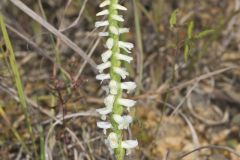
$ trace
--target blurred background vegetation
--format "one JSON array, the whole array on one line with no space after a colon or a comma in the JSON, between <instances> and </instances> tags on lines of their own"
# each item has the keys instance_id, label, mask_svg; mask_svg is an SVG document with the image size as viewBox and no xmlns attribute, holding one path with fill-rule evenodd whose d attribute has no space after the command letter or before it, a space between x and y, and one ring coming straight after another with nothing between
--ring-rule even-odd
<instances>
[{"instance_id":1,"label":"blurred background vegetation","mask_svg":"<svg viewBox=\"0 0 240 160\"><path fill-rule=\"evenodd\" d=\"M132 136L137 138L140 143L139 148L130 156L125 159L138 160L169 160L173 159L196 160L239 160L240 150L240 131L240 71L239 67L240 53L240 0L121 0L120 3L125 5L129 9L124 14L126 27L130 27L131 32L122 38L135 44L133 55L135 60L131 65L125 64L131 74L130 79L138 83L138 91L130 97L138 101L136 108L130 113L135 117ZM101 86L95 79L96 72L95 65L101 63L100 55L104 50L104 39L100 39L94 26L100 0L0 0L0 7L1 20L0 43L0 154L2 160L48 159L71 160L94 160L113 159L104 143L104 137L101 131L96 128L96 122L99 118L94 109L102 107L106 88Z\"/></svg>"}]
</instances>

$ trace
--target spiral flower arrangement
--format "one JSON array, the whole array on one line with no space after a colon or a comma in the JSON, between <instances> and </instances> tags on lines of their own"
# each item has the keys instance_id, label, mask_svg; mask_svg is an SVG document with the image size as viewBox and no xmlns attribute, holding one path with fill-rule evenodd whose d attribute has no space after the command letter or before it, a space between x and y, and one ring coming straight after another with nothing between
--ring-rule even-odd
<instances>
[{"instance_id":1,"label":"spiral flower arrangement","mask_svg":"<svg viewBox=\"0 0 240 160\"><path fill-rule=\"evenodd\" d=\"M129 99L122 98L122 94L123 90L129 93L133 91L136 87L136 84L133 82L122 82L129 74L126 69L122 67L122 61L129 63L134 59L128 55L131 51L134 46L132 43L126 42L120 40L120 35L129 32L129 28L123 28L119 27L119 23L124 22L123 16L118 14L118 12L127 10L127 8L119 4L118 0L104 0L99 6L104 9L100 12L95 15L98 16L104 16L108 18L106 20L98 21L94 24L96 28L103 27L107 27L107 31L101 32L98 35L102 37L106 37L106 50L101 56L103 63L97 66L99 73L96 77L97 80L103 81L108 80L109 82L108 86L109 90L108 94L104 100L105 107L103 108L97 109L97 111L101 116L102 121L97 122L97 126L103 129L104 134L107 135L106 142L111 152L115 154L117 160L123 160L125 153L129 155L130 150L138 146L138 140L123 140L123 136L124 130L128 130L130 123L132 123L133 119L130 115L124 114L129 112L130 108L135 105L136 101ZM122 54L123 51L128 54Z\"/></svg>"}]
</instances>

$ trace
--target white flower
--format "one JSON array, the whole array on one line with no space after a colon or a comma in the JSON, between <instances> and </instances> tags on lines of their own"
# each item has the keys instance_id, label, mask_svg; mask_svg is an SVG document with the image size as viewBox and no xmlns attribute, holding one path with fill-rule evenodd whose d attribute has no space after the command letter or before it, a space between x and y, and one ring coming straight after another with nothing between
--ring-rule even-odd
<instances>
[{"instance_id":1,"label":"white flower","mask_svg":"<svg viewBox=\"0 0 240 160\"><path fill-rule=\"evenodd\" d=\"M109 33L107 32L101 32L97 34L101 37L104 37L109 36Z\"/></svg>"},{"instance_id":2,"label":"white flower","mask_svg":"<svg viewBox=\"0 0 240 160\"><path fill-rule=\"evenodd\" d=\"M127 129L130 123L132 123L133 120L131 116L127 115L128 116L122 116L115 114L114 113L113 118L115 121L116 122L118 123L118 129L122 130L123 129Z\"/></svg>"},{"instance_id":3,"label":"white flower","mask_svg":"<svg viewBox=\"0 0 240 160\"><path fill-rule=\"evenodd\" d=\"M100 108L95 110L100 114L101 114L101 118L102 120L106 120L106 115L112 112L112 108L104 107L105 108Z\"/></svg>"},{"instance_id":4,"label":"white flower","mask_svg":"<svg viewBox=\"0 0 240 160\"><path fill-rule=\"evenodd\" d=\"M95 23L95 27L97 28L105 26L108 26L109 25L109 21L105 20L107 21L99 21Z\"/></svg>"},{"instance_id":5,"label":"white flower","mask_svg":"<svg viewBox=\"0 0 240 160\"><path fill-rule=\"evenodd\" d=\"M125 70L127 69L123 68L115 67L114 69L115 73L116 73L122 77L122 79L125 79L127 75L128 77L129 73Z\"/></svg>"},{"instance_id":6,"label":"white flower","mask_svg":"<svg viewBox=\"0 0 240 160\"><path fill-rule=\"evenodd\" d=\"M129 28L119 28L119 34L126 33L130 32L129 31Z\"/></svg>"},{"instance_id":7,"label":"white flower","mask_svg":"<svg viewBox=\"0 0 240 160\"><path fill-rule=\"evenodd\" d=\"M132 43L128 42L119 41L119 47L125 49L131 50L134 46Z\"/></svg>"},{"instance_id":8,"label":"white flower","mask_svg":"<svg viewBox=\"0 0 240 160\"><path fill-rule=\"evenodd\" d=\"M111 67L111 63L112 62L108 61L106 62L105 62L97 66L97 70L98 69L101 74L103 71L104 70L110 67Z\"/></svg>"},{"instance_id":9,"label":"white flower","mask_svg":"<svg viewBox=\"0 0 240 160\"><path fill-rule=\"evenodd\" d=\"M101 16L110 14L108 13L110 12L106 9L107 10L104 10L100 12L97 13L96 16Z\"/></svg>"},{"instance_id":10,"label":"white flower","mask_svg":"<svg viewBox=\"0 0 240 160\"><path fill-rule=\"evenodd\" d=\"M122 54L120 54L120 53L116 55L116 57L118 60L122 60L128 62L129 63L134 59L132 57Z\"/></svg>"},{"instance_id":11,"label":"white flower","mask_svg":"<svg viewBox=\"0 0 240 160\"><path fill-rule=\"evenodd\" d=\"M132 108L136 103L136 101L129 99L120 98L118 101L119 104L128 108L126 109L129 111L131 106Z\"/></svg>"},{"instance_id":12,"label":"white flower","mask_svg":"<svg viewBox=\"0 0 240 160\"><path fill-rule=\"evenodd\" d=\"M116 35L119 35L119 30L114 26L110 26L109 28L110 32Z\"/></svg>"},{"instance_id":13,"label":"white flower","mask_svg":"<svg viewBox=\"0 0 240 160\"><path fill-rule=\"evenodd\" d=\"M101 122L97 122L97 125L98 127L103 129L104 130L104 134L106 134L106 130L112 128L112 127L111 123L102 121Z\"/></svg>"},{"instance_id":14,"label":"white flower","mask_svg":"<svg viewBox=\"0 0 240 160\"><path fill-rule=\"evenodd\" d=\"M114 9L126 11L127 9L127 8L119 4L115 4L114 7Z\"/></svg>"},{"instance_id":15,"label":"white flower","mask_svg":"<svg viewBox=\"0 0 240 160\"><path fill-rule=\"evenodd\" d=\"M99 7L100 5L100 8L110 5L110 0L105 0L104 2L100 3Z\"/></svg>"},{"instance_id":16,"label":"white flower","mask_svg":"<svg viewBox=\"0 0 240 160\"><path fill-rule=\"evenodd\" d=\"M114 101L115 99L114 95L109 95L104 99L104 103L107 108L112 108L113 106Z\"/></svg>"},{"instance_id":17,"label":"white flower","mask_svg":"<svg viewBox=\"0 0 240 160\"><path fill-rule=\"evenodd\" d=\"M118 91L118 82L114 80L111 80L109 84L110 93L114 95L116 95Z\"/></svg>"},{"instance_id":18,"label":"white flower","mask_svg":"<svg viewBox=\"0 0 240 160\"><path fill-rule=\"evenodd\" d=\"M110 79L110 74L98 74L96 77L97 80L105 81L104 80Z\"/></svg>"},{"instance_id":19,"label":"white flower","mask_svg":"<svg viewBox=\"0 0 240 160\"><path fill-rule=\"evenodd\" d=\"M136 140L126 140L122 142L122 147L126 149L127 150L126 154L129 155L131 153L131 149L132 149L138 146L138 141Z\"/></svg>"},{"instance_id":20,"label":"white flower","mask_svg":"<svg viewBox=\"0 0 240 160\"><path fill-rule=\"evenodd\" d=\"M118 148L118 137L116 133L112 132L111 132L108 137L107 139L108 139L109 144L112 149Z\"/></svg>"},{"instance_id":21,"label":"white flower","mask_svg":"<svg viewBox=\"0 0 240 160\"><path fill-rule=\"evenodd\" d=\"M111 56L112 55L112 51L110 50L108 50L101 55L102 59L103 62L109 61L108 60Z\"/></svg>"},{"instance_id":22,"label":"white flower","mask_svg":"<svg viewBox=\"0 0 240 160\"><path fill-rule=\"evenodd\" d=\"M106 41L106 45L108 49L112 49L112 48L114 44L114 40L112 38L108 38L107 43Z\"/></svg>"},{"instance_id":23,"label":"white flower","mask_svg":"<svg viewBox=\"0 0 240 160\"><path fill-rule=\"evenodd\" d=\"M134 82L125 82L121 83L121 88L127 90L127 93L129 93L135 89L136 87L136 83Z\"/></svg>"},{"instance_id":24,"label":"white flower","mask_svg":"<svg viewBox=\"0 0 240 160\"><path fill-rule=\"evenodd\" d=\"M120 22L124 22L124 20L122 16L120 15L112 15L112 19L113 19Z\"/></svg>"}]
</instances>

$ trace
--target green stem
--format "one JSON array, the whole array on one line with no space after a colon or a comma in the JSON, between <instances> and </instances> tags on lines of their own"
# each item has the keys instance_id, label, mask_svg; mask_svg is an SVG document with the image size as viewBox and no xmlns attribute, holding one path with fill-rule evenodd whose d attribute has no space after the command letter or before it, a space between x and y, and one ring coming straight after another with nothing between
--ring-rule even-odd
<instances>
[{"instance_id":1,"label":"green stem","mask_svg":"<svg viewBox=\"0 0 240 160\"><path fill-rule=\"evenodd\" d=\"M113 127L113 132L117 134L118 136L118 142L119 146L116 150L115 148L115 155L117 159L118 160L123 160L124 158L125 152L123 148L121 147L122 139L122 131L118 129L118 125L113 119L113 114L123 115L123 108L122 106L118 104L118 99L121 98L122 94L122 89L119 85L117 94L115 97L115 101L113 105L113 111L111 117L111 123ZM120 86L121 81L121 79L120 75L119 75L114 72L114 68L116 67L120 67L121 65L121 61L116 58L116 53L117 55L120 51L119 44L118 46L119 39L119 35L111 34L111 32L109 30L110 38L112 38L114 40L114 44L112 50L111 64L110 73L111 80L115 80ZM114 7L115 4L118 4L118 0L111 0L111 4L109 6L109 17L108 15L109 26L113 26L117 28L119 28L118 23L116 20L112 19L112 15L118 15L118 11Z\"/></svg>"}]
</instances>

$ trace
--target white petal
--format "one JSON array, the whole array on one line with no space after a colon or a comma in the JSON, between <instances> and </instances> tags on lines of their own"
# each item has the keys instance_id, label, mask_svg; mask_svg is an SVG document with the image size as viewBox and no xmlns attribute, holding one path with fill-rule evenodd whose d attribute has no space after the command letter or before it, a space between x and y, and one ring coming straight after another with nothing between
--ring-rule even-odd
<instances>
[{"instance_id":1,"label":"white petal","mask_svg":"<svg viewBox=\"0 0 240 160\"><path fill-rule=\"evenodd\" d=\"M119 47L121 48L125 48L129 50L130 50L135 46L131 43L127 42L119 41Z\"/></svg>"},{"instance_id":2,"label":"white petal","mask_svg":"<svg viewBox=\"0 0 240 160\"><path fill-rule=\"evenodd\" d=\"M114 68L115 73L116 73L121 76L122 79L125 79L127 75L128 77L129 73L125 70L127 69L123 68L115 67L117 68Z\"/></svg>"},{"instance_id":3,"label":"white petal","mask_svg":"<svg viewBox=\"0 0 240 160\"><path fill-rule=\"evenodd\" d=\"M111 123L102 121L101 122L97 122L97 126L98 128L107 129L112 128L112 127Z\"/></svg>"},{"instance_id":4,"label":"white petal","mask_svg":"<svg viewBox=\"0 0 240 160\"><path fill-rule=\"evenodd\" d=\"M123 119L124 121L123 117L117 114L115 114L114 113L113 118L115 121L116 122L119 124L123 123Z\"/></svg>"},{"instance_id":5,"label":"white petal","mask_svg":"<svg viewBox=\"0 0 240 160\"><path fill-rule=\"evenodd\" d=\"M129 93L135 89L136 87L136 83L134 82L125 82L121 83L121 88L127 90L127 93Z\"/></svg>"},{"instance_id":6,"label":"white petal","mask_svg":"<svg viewBox=\"0 0 240 160\"><path fill-rule=\"evenodd\" d=\"M97 112L102 115L106 115L112 112L112 109L110 108L105 107L103 108L96 109Z\"/></svg>"},{"instance_id":7,"label":"white petal","mask_svg":"<svg viewBox=\"0 0 240 160\"><path fill-rule=\"evenodd\" d=\"M129 63L134 59L132 57L122 54L120 54L120 53L116 55L116 57L118 60L122 60L128 62Z\"/></svg>"},{"instance_id":8,"label":"white petal","mask_svg":"<svg viewBox=\"0 0 240 160\"><path fill-rule=\"evenodd\" d=\"M104 99L104 103L107 108L111 108L112 109L115 98L114 95L109 95Z\"/></svg>"},{"instance_id":9,"label":"white petal","mask_svg":"<svg viewBox=\"0 0 240 160\"><path fill-rule=\"evenodd\" d=\"M107 32L100 32L98 35L101 37L105 37L109 36L109 33Z\"/></svg>"},{"instance_id":10,"label":"white petal","mask_svg":"<svg viewBox=\"0 0 240 160\"><path fill-rule=\"evenodd\" d=\"M111 80L109 84L110 93L114 95L116 95L118 91L118 82L114 80Z\"/></svg>"},{"instance_id":11,"label":"white petal","mask_svg":"<svg viewBox=\"0 0 240 160\"><path fill-rule=\"evenodd\" d=\"M95 24L95 25L96 28L106 26L110 25L109 24L109 22L107 21L97 21Z\"/></svg>"},{"instance_id":12,"label":"white petal","mask_svg":"<svg viewBox=\"0 0 240 160\"><path fill-rule=\"evenodd\" d=\"M110 50L108 50L101 55L103 63L104 62L105 62L109 60L109 59L112 55L112 51Z\"/></svg>"},{"instance_id":13,"label":"white petal","mask_svg":"<svg viewBox=\"0 0 240 160\"><path fill-rule=\"evenodd\" d=\"M108 49L112 49L114 44L114 40L112 38L108 38L107 43L106 41L106 45Z\"/></svg>"},{"instance_id":14,"label":"white petal","mask_svg":"<svg viewBox=\"0 0 240 160\"><path fill-rule=\"evenodd\" d=\"M119 28L119 32L120 34L124 33L128 33L129 32L129 28Z\"/></svg>"},{"instance_id":15,"label":"white petal","mask_svg":"<svg viewBox=\"0 0 240 160\"><path fill-rule=\"evenodd\" d=\"M132 123L133 119L130 115L125 115L127 116L123 116L124 121L129 124L130 123Z\"/></svg>"},{"instance_id":16,"label":"white petal","mask_svg":"<svg viewBox=\"0 0 240 160\"><path fill-rule=\"evenodd\" d=\"M127 9L127 8L119 4L115 4L114 7L116 9L126 11Z\"/></svg>"},{"instance_id":17,"label":"white petal","mask_svg":"<svg viewBox=\"0 0 240 160\"><path fill-rule=\"evenodd\" d=\"M110 79L110 74L98 74L96 77L97 80L101 80L101 81L105 80Z\"/></svg>"},{"instance_id":18,"label":"white petal","mask_svg":"<svg viewBox=\"0 0 240 160\"><path fill-rule=\"evenodd\" d=\"M106 0L100 4L99 7L102 7L100 8L110 5L110 0Z\"/></svg>"},{"instance_id":19,"label":"white petal","mask_svg":"<svg viewBox=\"0 0 240 160\"><path fill-rule=\"evenodd\" d=\"M101 16L110 14L108 13L110 12L106 9L107 10L104 10L100 12L97 13L96 16Z\"/></svg>"},{"instance_id":20,"label":"white petal","mask_svg":"<svg viewBox=\"0 0 240 160\"><path fill-rule=\"evenodd\" d=\"M97 70L98 69L100 73L104 72L102 71L110 67L111 66L111 62L110 61L106 61L108 62L105 62L97 66Z\"/></svg>"},{"instance_id":21,"label":"white petal","mask_svg":"<svg viewBox=\"0 0 240 160\"><path fill-rule=\"evenodd\" d=\"M118 137L116 133L112 132L111 132L108 137L108 141L111 148L113 149L118 148Z\"/></svg>"},{"instance_id":22,"label":"white petal","mask_svg":"<svg viewBox=\"0 0 240 160\"><path fill-rule=\"evenodd\" d=\"M113 19L120 22L124 22L124 20L122 16L120 15L112 15L112 19Z\"/></svg>"},{"instance_id":23,"label":"white petal","mask_svg":"<svg viewBox=\"0 0 240 160\"><path fill-rule=\"evenodd\" d=\"M136 103L136 101L129 99L124 99L122 98L118 100L119 104L123 106L127 107L127 108L129 112L129 108L134 106Z\"/></svg>"},{"instance_id":24,"label":"white petal","mask_svg":"<svg viewBox=\"0 0 240 160\"><path fill-rule=\"evenodd\" d=\"M127 140L122 142L122 147L126 149L130 149L134 148L138 146L138 141L136 140Z\"/></svg>"}]
</instances>

